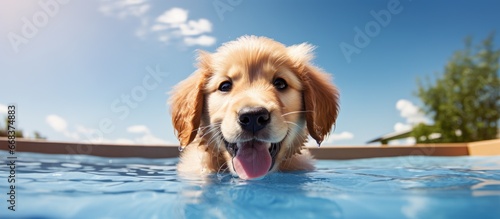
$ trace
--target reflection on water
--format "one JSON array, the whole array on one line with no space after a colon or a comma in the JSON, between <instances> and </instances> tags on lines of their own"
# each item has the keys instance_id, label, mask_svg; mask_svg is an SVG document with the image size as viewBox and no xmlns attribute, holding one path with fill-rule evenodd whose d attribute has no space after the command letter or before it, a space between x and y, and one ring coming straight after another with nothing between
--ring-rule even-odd
<instances>
[{"instance_id":1,"label":"reflection on water","mask_svg":"<svg viewBox=\"0 0 500 219\"><path fill-rule=\"evenodd\" d=\"M237 178L233 178L230 174L222 175L214 175L202 178L198 177L188 176L191 181L185 181L186 185L180 194L179 209L183 209L181 216L188 218L225 218L225 215L231 215L235 216L240 215L246 218L264 218L288 215L295 218L318 218L322 217L331 218L342 218L342 213L340 208L332 199L315 194L314 189L311 190L311 184L315 180L306 173L299 173L279 173L271 175L261 180L253 181L245 181ZM292 214L290 214L290 209L293 209Z\"/></svg>"},{"instance_id":2,"label":"reflection on water","mask_svg":"<svg viewBox=\"0 0 500 219\"><path fill-rule=\"evenodd\" d=\"M121 218L268 218L276 217L307 218L425 218L435 216L465 218L482 216L486 217L500 215L500 157L458 157L450 158L428 157L412 157L384 158L342 161L318 161L318 170L311 172L277 173L255 181L246 181L235 178L228 174L215 174L204 177L189 175L178 176L175 169L177 159L102 158L89 156L47 155L21 152L17 162L16 189L18 209L15 213L0 211L0 218L31 217L96 218L100 217ZM3 159L0 170L3 176L9 168ZM7 183L0 183L0 194L7 192ZM7 204L2 202L2 208L7 208Z\"/></svg>"}]
</instances>

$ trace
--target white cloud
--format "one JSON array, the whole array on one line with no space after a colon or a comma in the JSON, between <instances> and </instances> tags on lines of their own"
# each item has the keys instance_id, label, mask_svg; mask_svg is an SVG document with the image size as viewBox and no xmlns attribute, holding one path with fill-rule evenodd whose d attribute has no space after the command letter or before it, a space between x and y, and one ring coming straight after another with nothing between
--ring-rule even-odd
<instances>
[{"instance_id":1,"label":"white cloud","mask_svg":"<svg viewBox=\"0 0 500 219\"><path fill-rule=\"evenodd\" d=\"M0 104L0 115L3 114L7 114L8 112L7 108L8 110L8 107L6 105Z\"/></svg>"},{"instance_id":2,"label":"white cloud","mask_svg":"<svg viewBox=\"0 0 500 219\"><path fill-rule=\"evenodd\" d=\"M94 132L94 130L90 129L80 125L77 125L76 128L77 132L84 134L90 134Z\"/></svg>"},{"instance_id":3,"label":"white cloud","mask_svg":"<svg viewBox=\"0 0 500 219\"><path fill-rule=\"evenodd\" d=\"M203 33L207 33L212 31L212 26L211 22L206 19L199 19L198 21L194 21L192 20L186 23L181 24L179 27L182 35L187 36L199 35Z\"/></svg>"},{"instance_id":4,"label":"white cloud","mask_svg":"<svg viewBox=\"0 0 500 219\"><path fill-rule=\"evenodd\" d=\"M80 138L80 134L77 132L71 132L67 130L68 126L66 120L59 116L54 114L47 116L46 119L47 124L57 132L62 134L66 137L75 140L79 140Z\"/></svg>"},{"instance_id":5,"label":"white cloud","mask_svg":"<svg viewBox=\"0 0 500 219\"><path fill-rule=\"evenodd\" d=\"M158 38L159 41L161 42L168 43L170 39L170 36L168 35L160 35Z\"/></svg>"},{"instance_id":6,"label":"white cloud","mask_svg":"<svg viewBox=\"0 0 500 219\"><path fill-rule=\"evenodd\" d=\"M47 115L46 121L54 130L58 132L62 132L66 131L67 125L66 121L62 118L59 116L53 114L48 116Z\"/></svg>"},{"instance_id":7,"label":"white cloud","mask_svg":"<svg viewBox=\"0 0 500 219\"><path fill-rule=\"evenodd\" d=\"M123 4L126 5L134 5L141 4L146 2L146 0L127 0L123 1Z\"/></svg>"},{"instance_id":8,"label":"white cloud","mask_svg":"<svg viewBox=\"0 0 500 219\"><path fill-rule=\"evenodd\" d=\"M337 142L337 141L350 140L354 138L354 134L350 132L344 131L343 132L336 134L338 133L333 133L328 136L321 144L322 145L330 145ZM306 144L306 146L317 146L316 140L314 140L310 135Z\"/></svg>"},{"instance_id":9,"label":"white cloud","mask_svg":"<svg viewBox=\"0 0 500 219\"><path fill-rule=\"evenodd\" d=\"M153 135L149 133L148 133L139 138L135 139L135 142L138 144L146 144L144 145L153 144L168 144L168 142L162 139L158 138Z\"/></svg>"},{"instance_id":10,"label":"white cloud","mask_svg":"<svg viewBox=\"0 0 500 219\"><path fill-rule=\"evenodd\" d=\"M169 26L160 24L156 24L151 27L151 31L160 31L165 30L169 28Z\"/></svg>"},{"instance_id":11,"label":"white cloud","mask_svg":"<svg viewBox=\"0 0 500 219\"><path fill-rule=\"evenodd\" d=\"M130 17L135 18L139 20L139 27L133 32L136 36L142 39L148 34L149 24L150 19L147 14L151 7L147 0L102 0L98 10L105 15L113 17L120 19L124 19Z\"/></svg>"},{"instance_id":12,"label":"white cloud","mask_svg":"<svg viewBox=\"0 0 500 219\"><path fill-rule=\"evenodd\" d=\"M425 116L418 107L411 102L407 100L403 99L399 99L396 104L396 110L397 108L400 112L400 116L406 119L406 122L410 124L415 125L421 123L428 123L429 119L425 117Z\"/></svg>"},{"instance_id":13,"label":"white cloud","mask_svg":"<svg viewBox=\"0 0 500 219\"><path fill-rule=\"evenodd\" d=\"M429 124L430 123L430 119L426 117L422 111L421 112L420 108L415 105L410 101L405 99L401 99L397 101L396 105L396 109L400 112L400 116L405 119L405 123L399 122L398 122L394 125L394 129L396 132L400 132L409 131L416 125L420 124L421 123Z\"/></svg>"},{"instance_id":14,"label":"white cloud","mask_svg":"<svg viewBox=\"0 0 500 219\"><path fill-rule=\"evenodd\" d=\"M205 46L209 46L215 44L216 40L215 38L210 36L204 35L198 37L192 38L194 37L188 37L184 38L184 41L186 45L191 46L198 45Z\"/></svg>"},{"instance_id":15,"label":"white cloud","mask_svg":"<svg viewBox=\"0 0 500 219\"><path fill-rule=\"evenodd\" d=\"M130 145L135 144L135 142L133 140L121 138L117 138L119 139L116 139L113 143L119 144Z\"/></svg>"},{"instance_id":16,"label":"white cloud","mask_svg":"<svg viewBox=\"0 0 500 219\"><path fill-rule=\"evenodd\" d=\"M130 14L135 16L138 17L142 16L144 14L150 9L150 5L146 4L144 5L143 5L136 7L131 7L130 12Z\"/></svg>"},{"instance_id":17,"label":"white cloud","mask_svg":"<svg viewBox=\"0 0 500 219\"><path fill-rule=\"evenodd\" d=\"M412 130L413 126L409 124L405 124L400 122L397 122L394 126L394 130L397 132L403 132Z\"/></svg>"},{"instance_id":18,"label":"white cloud","mask_svg":"<svg viewBox=\"0 0 500 219\"><path fill-rule=\"evenodd\" d=\"M188 11L184 9L180 8L173 8L171 9L166 11L156 19L156 21L176 27L186 22L188 18Z\"/></svg>"},{"instance_id":19,"label":"white cloud","mask_svg":"<svg viewBox=\"0 0 500 219\"><path fill-rule=\"evenodd\" d=\"M413 137L409 137L407 138L399 139L390 141L389 140L388 145L399 145L397 146L406 145L414 145L416 143L416 139Z\"/></svg>"},{"instance_id":20,"label":"white cloud","mask_svg":"<svg viewBox=\"0 0 500 219\"><path fill-rule=\"evenodd\" d=\"M87 138L82 141L82 142L86 143L95 144L118 144L131 145L136 143L133 140L121 138L116 139L98 138Z\"/></svg>"},{"instance_id":21,"label":"white cloud","mask_svg":"<svg viewBox=\"0 0 500 219\"><path fill-rule=\"evenodd\" d=\"M101 5L99 6L98 10L105 15L115 17L121 19L128 17L141 17L147 13L151 7L149 3L145 0L109 0L105 1L101 1Z\"/></svg>"},{"instance_id":22,"label":"white cloud","mask_svg":"<svg viewBox=\"0 0 500 219\"><path fill-rule=\"evenodd\" d=\"M405 122L397 122L394 126L394 132L402 132L411 131L414 126L420 123L430 124L430 119L426 117L419 107L414 104L410 101L405 99L399 99L396 104L396 109L400 112L400 116L405 119ZM393 140L388 143L391 145L413 145L417 142L414 137L408 137L408 138Z\"/></svg>"},{"instance_id":23,"label":"white cloud","mask_svg":"<svg viewBox=\"0 0 500 219\"><path fill-rule=\"evenodd\" d=\"M137 38L145 39L149 31L148 32L149 26L148 28L149 23L149 19L145 18L142 18L140 27L135 30L135 36L139 37Z\"/></svg>"},{"instance_id":24,"label":"white cloud","mask_svg":"<svg viewBox=\"0 0 500 219\"><path fill-rule=\"evenodd\" d=\"M153 5L147 0L102 0L98 10L105 15L120 19L124 19L128 17L132 17L138 19L139 23L138 27L134 30L134 35L141 39L145 39L149 36L164 44L169 44L172 42L177 42L187 46L210 46L214 45L216 41L216 37L205 35L212 32L212 24L208 19L202 18L195 20L189 20L189 11L185 9L177 7L171 8L166 10L158 16L156 18L149 13Z\"/></svg>"},{"instance_id":25,"label":"white cloud","mask_svg":"<svg viewBox=\"0 0 500 219\"><path fill-rule=\"evenodd\" d=\"M63 134L67 137L74 140L80 140L80 135L78 133L74 132L64 131Z\"/></svg>"},{"instance_id":26,"label":"white cloud","mask_svg":"<svg viewBox=\"0 0 500 219\"><path fill-rule=\"evenodd\" d=\"M139 134L143 134L139 137L134 139L133 142L137 144L141 144L145 145L152 144L169 144L170 142L164 140L153 135L148 127L144 125L135 125L127 128L127 132Z\"/></svg>"},{"instance_id":27,"label":"white cloud","mask_svg":"<svg viewBox=\"0 0 500 219\"><path fill-rule=\"evenodd\" d=\"M432 133L428 136L429 140L430 138L431 140L440 138L442 135L441 133Z\"/></svg>"},{"instance_id":28,"label":"white cloud","mask_svg":"<svg viewBox=\"0 0 500 219\"><path fill-rule=\"evenodd\" d=\"M353 139L355 135L350 132L345 132L345 131L338 134L335 133L330 136L327 142L330 143L334 141L347 140Z\"/></svg>"},{"instance_id":29,"label":"white cloud","mask_svg":"<svg viewBox=\"0 0 500 219\"><path fill-rule=\"evenodd\" d=\"M131 133L150 133L149 128L144 125L133 125L135 126L131 126L127 128L127 131Z\"/></svg>"},{"instance_id":30,"label":"white cloud","mask_svg":"<svg viewBox=\"0 0 500 219\"><path fill-rule=\"evenodd\" d=\"M212 32L212 23L207 19L202 18L197 20L188 20L188 11L180 8L173 8L166 11L156 19L156 24L151 25L150 31L158 34L157 41L168 44L172 40L179 39L179 37L186 46L209 46L214 45L216 41L215 37L206 35L206 33Z\"/></svg>"},{"instance_id":31,"label":"white cloud","mask_svg":"<svg viewBox=\"0 0 500 219\"><path fill-rule=\"evenodd\" d=\"M97 144L103 143L124 144L162 144L160 145L169 144L173 143L164 140L153 135L148 127L144 125L137 125L131 126L127 128L127 132L132 133L139 134L142 135L134 139L119 138L117 139L108 139L104 136L100 130L96 129L88 128L81 125L76 125L75 131L68 130L68 125L65 119L57 115L54 114L47 116L46 121L49 126L53 128L56 132L60 133L67 138L76 141Z\"/></svg>"}]
</instances>

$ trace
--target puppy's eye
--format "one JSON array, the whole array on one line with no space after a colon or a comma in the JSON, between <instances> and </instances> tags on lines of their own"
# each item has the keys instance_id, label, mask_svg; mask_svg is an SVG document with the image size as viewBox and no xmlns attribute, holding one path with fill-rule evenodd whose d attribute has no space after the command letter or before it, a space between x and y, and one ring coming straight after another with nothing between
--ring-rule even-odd
<instances>
[{"instance_id":1,"label":"puppy's eye","mask_svg":"<svg viewBox=\"0 0 500 219\"><path fill-rule=\"evenodd\" d=\"M229 92L232 88L232 83L229 81L225 81L223 82L219 85L219 86L218 90L222 92Z\"/></svg>"},{"instance_id":2,"label":"puppy's eye","mask_svg":"<svg viewBox=\"0 0 500 219\"><path fill-rule=\"evenodd\" d=\"M288 86L286 82L283 78L276 78L273 83L274 87L279 90L283 90L287 88Z\"/></svg>"}]
</instances>

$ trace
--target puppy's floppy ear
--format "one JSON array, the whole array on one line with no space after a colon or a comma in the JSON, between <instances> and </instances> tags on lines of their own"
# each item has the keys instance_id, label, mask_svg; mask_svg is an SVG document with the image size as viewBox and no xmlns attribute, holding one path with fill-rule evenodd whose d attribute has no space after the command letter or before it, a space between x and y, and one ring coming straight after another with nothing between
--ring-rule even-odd
<instances>
[{"instance_id":1,"label":"puppy's floppy ear","mask_svg":"<svg viewBox=\"0 0 500 219\"><path fill-rule=\"evenodd\" d=\"M331 84L329 75L322 72L314 66L307 66L304 70L305 79L303 77L304 85L305 85L303 93L304 102L306 113L306 117L307 127L310 134L316 141L320 145L326 135L327 136L330 132L332 127L335 123L337 118L339 108L338 101L338 96L339 96L337 88L332 84Z\"/></svg>"},{"instance_id":2,"label":"puppy's floppy ear","mask_svg":"<svg viewBox=\"0 0 500 219\"><path fill-rule=\"evenodd\" d=\"M313 46L303 43L305 44L296 45L288 47L288 53L293 63L294 67L298 71L299 75L303 82L303 97L307 126L309 133L316 141L319 145L330 132L337 118L339 107L338 101L339 95L337 88L332 84L330 76L311 64L310 63L313 57L312 52Z\"/></svg>"},{"instance_id":3,"label":"puppy's floppy ear","mask_svg":"<svg viewBox=\"0 0 500 219\"><path fill-rule=\"evenodd\" d=\"M171 106L172 121L178 138L182 147L186 146L193 141L197 134L198 129L200 125L204 99L203 88L210 72L209 64L210 60L210 54L206 52L200 51L198 58L198 69L189 77L174 87L171 97L169 101Z\"/></svg>"}]
</instances>

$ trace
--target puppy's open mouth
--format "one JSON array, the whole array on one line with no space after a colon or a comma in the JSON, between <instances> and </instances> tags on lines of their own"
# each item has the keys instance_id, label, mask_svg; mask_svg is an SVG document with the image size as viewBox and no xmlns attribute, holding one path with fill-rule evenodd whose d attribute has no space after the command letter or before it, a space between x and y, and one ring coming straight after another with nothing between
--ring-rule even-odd
<instances>
[{"instance_id":1,"label":"puppy's open mouth","mask_svg":"<svg viewBox=\"0 0 500 219\"><path fill-rule=\"evenodd\" d=\"M281 146L281 142L277 143L273 143L260 141L256 140L252 140L245 142L231 143L224 140L227 151L231 154L233 163L233 167L238 176L244 179L249 179L258 178L263 176L272 169L275 163L276 157L279 151Z\"/></svg>"}]
</instances>

